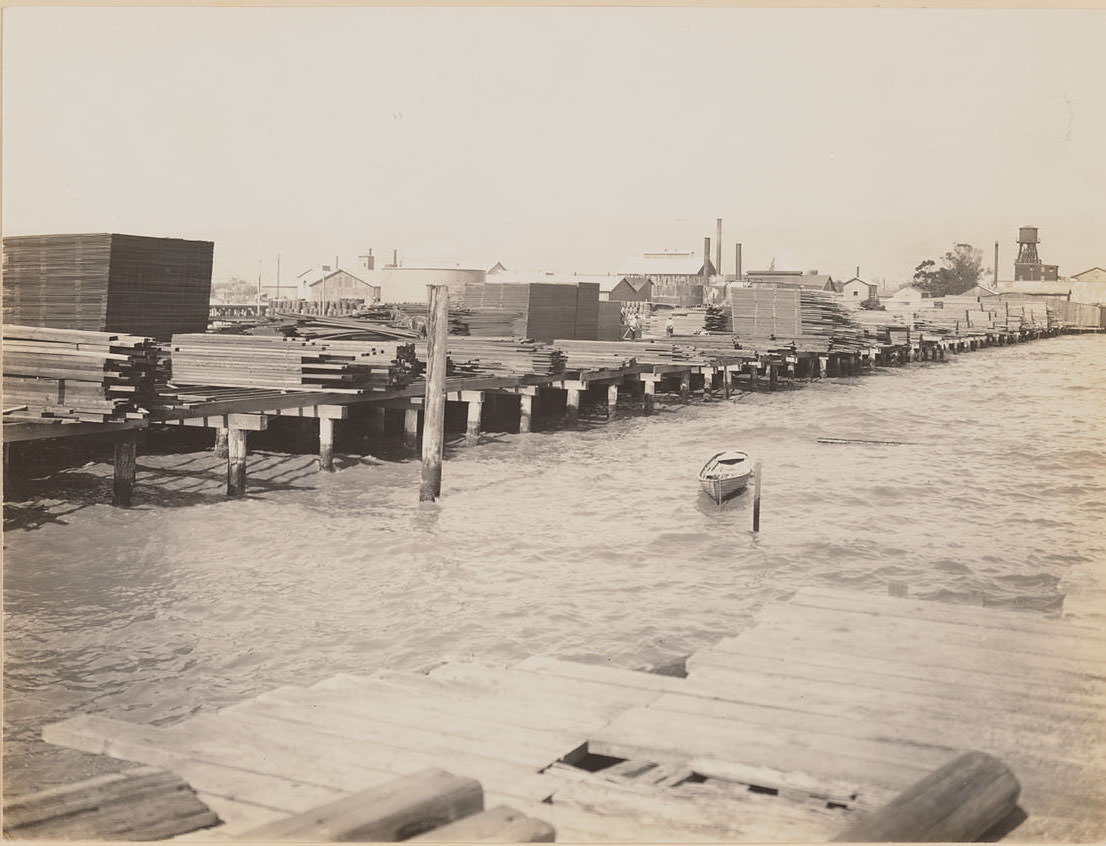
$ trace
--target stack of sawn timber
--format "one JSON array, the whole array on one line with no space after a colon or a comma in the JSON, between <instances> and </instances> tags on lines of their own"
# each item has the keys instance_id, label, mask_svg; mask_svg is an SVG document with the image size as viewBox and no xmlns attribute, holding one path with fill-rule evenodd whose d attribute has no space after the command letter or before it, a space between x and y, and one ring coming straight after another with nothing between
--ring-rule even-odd
<instances>
[{"instance_id":1,"label":"stack of sawn timber","mask_svg":"<svg viewBox=\"0 0 1106 846\"><path fill-rule=\"evenodd\" d=\"M447 342L449 359L456 365L472 365L483 371L523 374L554 375L565 369L565 354L552 345L508 338L477 338L450 336Z\"/></svg>"},{"instance_id":2,"label":"stack of sawn timber","mask_svg":"<svg viewBox=\"0 0 1106 846\"><path fill-rule=\"evenodd\" d=\"M462 302L465 309L479 310L486 327L477 321L470 321L467 329L470 335L486 334L504 335L541 341L550 341L555 338L592 339L597 335L599 323L599 287L597 283L473 283L465 286ZM509 333L503 333L503 322L496 323L490 316L489 311L501 311L505 316L513 314Z\"/></svg>"},{"instance_id":3,"label":"stack of sawn timber","mask_svg":"<svg viewBox=\"0 0 1106 846\"><path fill-rule=\"evenodd\" d=\"M3 239L4 264L3 283L5 322L25 325L125 333L166 340L175 332L203 332L208 325L213 242L114 234L11 236Z\"/></svg>"},{"instance_id":4,"label":"stack of sawn timber","mask_svg":"<svg viewBox=\"0 0 1106 846\"><path fill-rule=\"evenodd\" d=\"M104 422L143 418L156 402L156 384L161 353L157 344L148 338L119 334L4 324L3 330L3 383L6 417L57 418L94 422Z\"/></svg>"},{"instance_id":5,"label":"stack of sawn timber","mask_svg":"<svg viewBox=\"0 0 1106 846\"><path fill-rule=\"evenodd\" d=\"M409 363L414 361L413 346L385 341L309 341L304 339L203 334L173 335L172 346L172 377L176 384L204 385L277 389L359 392L387 390L407 384L414 375Z\"/></svg>"},{"instance_id":6,"label":"stack of sawn timber","mask_svg":"<svg viewBox=\"0 0 1106 846\"><path fill-rule=\"evenodd\" d=\"M865 346L863 333L835 293L806 289L756 287L732 290L733 330L744 346L756 346L762 342L774 343L781 348L794 344L798 350L820 352L859 349Z\"/></svg>"}]
</instances>

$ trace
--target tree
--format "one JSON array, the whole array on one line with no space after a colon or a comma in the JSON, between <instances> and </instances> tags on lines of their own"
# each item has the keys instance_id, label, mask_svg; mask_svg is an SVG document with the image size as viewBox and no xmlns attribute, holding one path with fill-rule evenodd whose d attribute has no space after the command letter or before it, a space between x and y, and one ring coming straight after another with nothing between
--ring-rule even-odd
<instances>
[{"instance_id":1,"label":"tree","mask_svg":"<svg viewBox=\"0 0 1106 846\"><path fill-rule=\"evenodd\" d=\"M942 257L942 265L938 267L935 261L928 259L920 263L915 269L913 278L915 286L935 297L963 293L978 284L986 271L983 266L983 251L965 243L958 243Z\"/></svg>"}]
</instances>

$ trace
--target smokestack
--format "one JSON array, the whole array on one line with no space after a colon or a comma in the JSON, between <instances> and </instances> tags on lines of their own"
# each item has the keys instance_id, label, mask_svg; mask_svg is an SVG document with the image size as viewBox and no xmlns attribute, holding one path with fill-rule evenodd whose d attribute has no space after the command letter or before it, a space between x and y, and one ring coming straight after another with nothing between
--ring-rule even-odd
<instances>
[{"instance_id":1,"label":"smokestack","mask_svg":"<svg viewBox=\"0 0 1106 846\"><path fill-rule=\"evenodd\" d=\"M398 249L393 249L393 262L392 267L398 267Z\"/></svg>"},{"instance_id":2,"label":"smokestack","mask_svg":"<svg viewBox=\"0 0 1106 846\"><path fill-rule=\"evenodd\" d=\"M996 240L994 244L994 252L995 256L994 259L993 282L996 291L998 287L999 259L999 242Z\"/></svg>"},{"instance_id":3,"label":"smokestack","mask_svg":"<svg viewBox=\"0 0 1106 846\"><path fill-rule=\"evenodd\" d=\"M740 284L742 275L742 242L736 243L735 260L735 274L737 282Z\"/></svg>"},{"instance_id":4,"label":"smokestack","mask_svg":"<svg viewBox=\"0 0 1106 846\"><path fill-rule=\"evenodd\" d=\"M856 266L856 278L860 279L860 270L859 266Z\"/></svg>"},{"instance_id":5,"label":"smokestack","mask_svg":"<svg viewBox=\"0 0 1106 846\"><path fill-rule=\"evenodd\" d=\"M715 270L715 274L722 275L722 219L717 217L716 224L716 240L715 251L716 255Z\"/></svg>"},{"instance_id":6,"label":"smokestack","mask_svg":"<svg viewBox=\"0 0 1106 846\"><path fill-rule=\"evenodd\" d=\"M709 276L708 267L710 260L710 239L709 236L704 238L703 263L703 276Z\"/></svg>"}]
</instances>

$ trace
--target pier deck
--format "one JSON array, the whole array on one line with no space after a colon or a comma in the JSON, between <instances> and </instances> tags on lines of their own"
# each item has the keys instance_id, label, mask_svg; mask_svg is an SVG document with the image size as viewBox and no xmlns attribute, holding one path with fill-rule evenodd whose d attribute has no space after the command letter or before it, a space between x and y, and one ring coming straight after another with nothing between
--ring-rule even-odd
<instances>
[{"instance_id":1,"label":"pier deck","mask_svg":"<svg viewBox=\"0 0 1106 846\"><path fill-rule=\"evenodd\" d=\"M1094 625L1046 619L1037 614L810 588L762 608L753 626L689 657L686 679L536 656L509 668L451 660L422 673L382 670L365 676L339 675L309 686L283 686L236 705L160 729L87 714L45 727L43 734L52 743L172 770L190 783L226 823L189 837L219 838L297 813L407 773L434 766L483 783L486 808L502 803L554 825L559 840L670 840L825 841L966 750L982 750L1002 760L1019 780L1025 819L1008 840L1099 840L1106 836L1105 632Z\"/></svg>"}]
</instances>

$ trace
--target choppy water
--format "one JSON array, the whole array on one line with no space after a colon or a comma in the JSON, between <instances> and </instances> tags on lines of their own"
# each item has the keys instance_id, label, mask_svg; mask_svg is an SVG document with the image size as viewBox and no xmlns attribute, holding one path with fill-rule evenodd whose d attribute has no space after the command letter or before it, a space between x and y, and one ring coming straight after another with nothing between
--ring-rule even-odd
<instances>
[{"instance_id":1,"label":"choppy water","mask_svg":"<svg viewBox=\"0 0 1106 846\"><path fill-rule=\"evenodd\" d=\"M89 468L57 484L39 526L5 533L5 780L10 790L72 780L98 767L75 753L50 749L36 739L42 724L84 711L159 725L287 683L310 683L337 672L420 667L454 654L508 661L539 653L639 667L679 657L746 626L762 602L811 584L885 593L887 581L907 582L913 595L1027 607L1057 614L1068 580L1086 597L1099 590L1106 567L1106 379L1106 337L1085 335L966 354L946 364L926 364L690 407L670 406L650 418L631 416L585 430L497 436L477 448L459 450L444 464L444 497L438 505L417 506L418 464L351 460L335 475L314 473L306 456L259 455L250 459L266 481L246 501L221 501L218 465L205 456L141 456L135 509L103 506L105 467ZM695 471L711 452L726 445L748 449L764 462L762 531L751 534L751 497L743 494L720 510L696 491ZM909 441L901 446L832 446L817 443L819 436Z\"/></svg>"}]
</instances>

